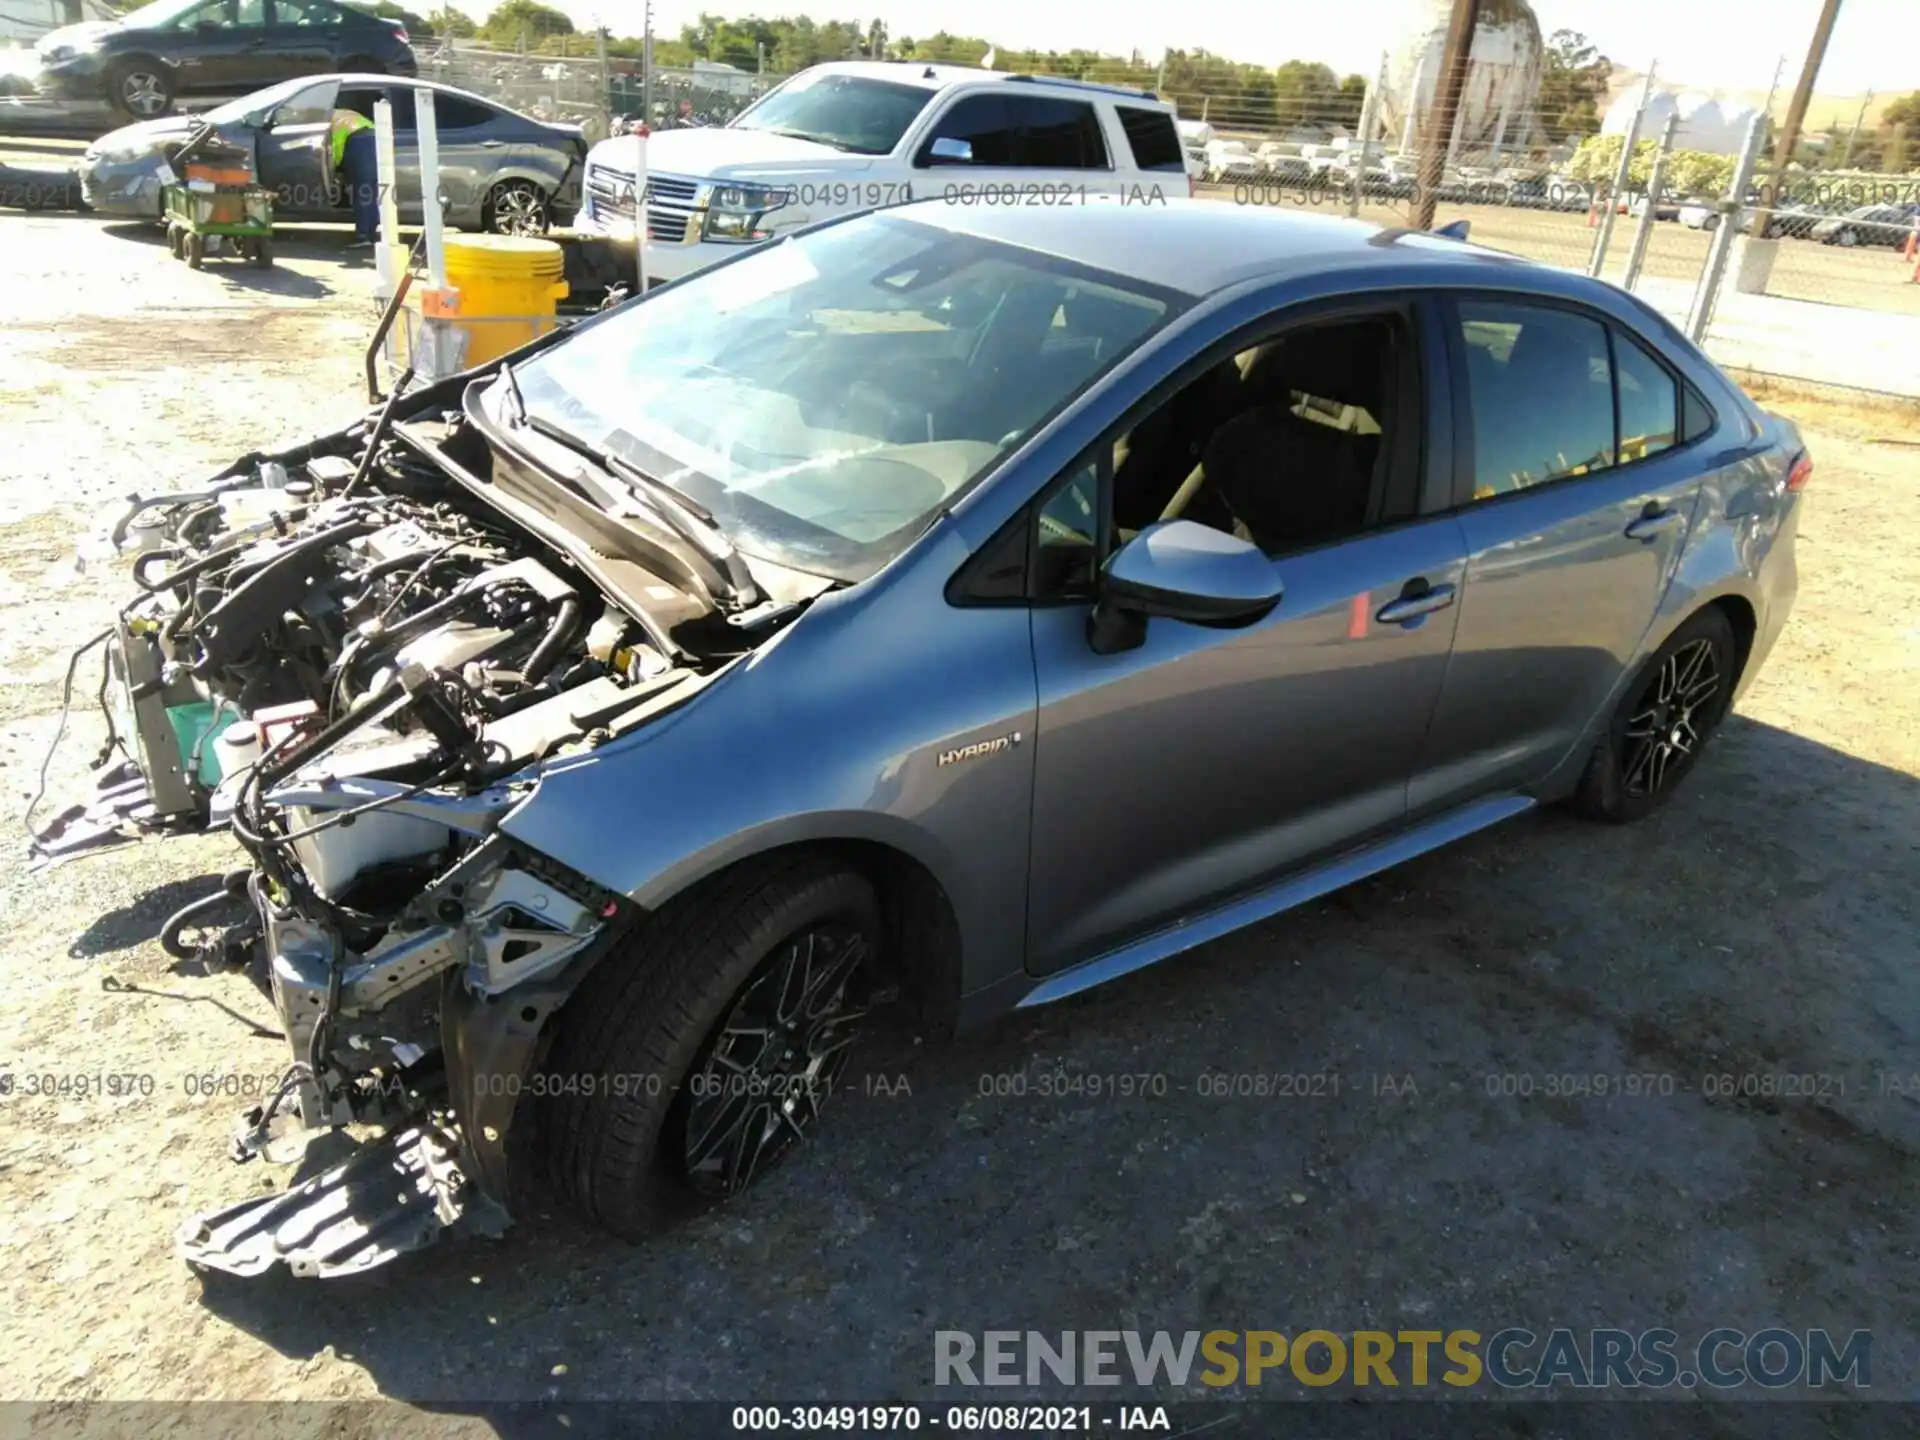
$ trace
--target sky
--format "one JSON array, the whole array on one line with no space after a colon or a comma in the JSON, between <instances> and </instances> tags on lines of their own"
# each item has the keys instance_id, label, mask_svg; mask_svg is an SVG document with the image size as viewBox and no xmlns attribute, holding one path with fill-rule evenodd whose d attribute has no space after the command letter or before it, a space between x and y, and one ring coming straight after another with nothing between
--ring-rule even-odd
<instances>
[{"instance_id":1,"label":"sky","mask_svg":"<svg viewBox=\"0 0 1920 1440\"><path fill-rule=\"evenodd\" d=\"M654 0L656 34L673 36L703 9L730 16L810 13L815 19L883 19L892 35L921 36L940 30L984 36L1009 49L1089 48L1123 55L1137 48L1150 58L1166 47L1203 48L1237 59L1272 65L1294 58L1323 61L1341 72L1373 73L1382 45L1405 31L1410 17L1439 7L1421 0L1290 0L1201 6L1170 4L1163 0L757 0ZM1820 0L1532 0L1544 34L1563 28L1582 31L1619 65L1639 71L1656 56L1662 76L1701 89L1767 89L1783 51L1789 56L1784 86L1792 87L1820 9ZM1920 0L1845 0L1817 86L1823 95L1920 91ZM552 0L585 27L597 18L617 35L642 32L643 0ZM483 15L496 0L476 0L460 8Z\"/></svg>"}]
</instances>

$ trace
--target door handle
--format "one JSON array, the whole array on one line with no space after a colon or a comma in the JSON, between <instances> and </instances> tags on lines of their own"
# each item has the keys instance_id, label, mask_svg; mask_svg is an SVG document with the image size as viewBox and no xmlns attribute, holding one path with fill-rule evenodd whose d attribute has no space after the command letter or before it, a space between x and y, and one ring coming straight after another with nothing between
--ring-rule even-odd
<instances>
[{"instance_id":1,"label":"door handle","mask_svg":"<svg viewBox=\"0 0 1920 1440\"><path fill-rule=\"evenodd\" d=\"M1424 581L1411 581L1399 597L1378 611L1375 618L1379 623L1409 625L1429 614L1451 606L1457 597L1454 585L1427 586Z\"/></svg>"},{"instance_id":2,"label":"door handle","mask_svg":"<svg viewBox=\"0 0 1920 1440\"><path fill-rule=\"evenodd\" d=\"M1660 509L1657 502L1651 502L1641 516L1627 526L1624 533L1629 538L1646 542L1650 542L1681 521L1681 513L1674 509Z\"/></svg>"},{"instance_id":3,"label":"door handle","mask_svg":"<svg viewBox=\"0 0 1920 1440\"><path fill-rule=\"evenodd\" d=\"M494 149L503 148L505 142L495 139L487 139L480 142L481 148Z\"/></svg>"}]
</instances>

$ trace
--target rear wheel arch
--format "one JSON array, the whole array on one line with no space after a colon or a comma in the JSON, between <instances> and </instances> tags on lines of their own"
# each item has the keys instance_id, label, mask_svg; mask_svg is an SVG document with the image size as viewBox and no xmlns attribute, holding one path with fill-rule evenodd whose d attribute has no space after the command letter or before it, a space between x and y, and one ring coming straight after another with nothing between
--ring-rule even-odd
<instances>
[{"instance_id":1,"label":"rear wheel arch","mask_svg":"<svg viewBox=\"0 0 1920 1440\"><path fill-rule=\"evenodd\" d=\"M1736 689L1744 677L1747 664L1751 656L1758 629L1758 617L1751 602L1744 596L1737 594L1727 594L1716 598L1700 609L1717 608L1723 612L1733 632L1735 644L1735 672L1730 682ZM1693 617L1689 614L1682 624Z\"/></svg>"}]
</instances>

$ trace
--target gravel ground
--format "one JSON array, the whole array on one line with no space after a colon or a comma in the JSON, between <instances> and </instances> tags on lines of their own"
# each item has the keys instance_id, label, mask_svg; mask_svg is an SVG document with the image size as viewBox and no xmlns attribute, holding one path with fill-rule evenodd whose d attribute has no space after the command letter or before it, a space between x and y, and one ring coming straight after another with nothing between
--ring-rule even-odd
<instances>
[{"instance_id":1,"label":"gravel ground","mask_svg":"<svg viewBox=\"0 0 1920 1440\"><path fill-rule=\"evenodd\" d=\"M277 1073L284 1048L249 1029L271 1013L244 977L175 975L154 939L161 918L234 861L218 837L152 843L30 875L12 846L0 866L6 1004L0 1008L0 1073L152 1076L144 1098L10 1096L0 1106L0 1398L36 1402L35 1426L83 1399L396 1399L442 1414L481 1402L551 1398L930 1398L935 1329L1589 1327L1872 1329L1875 1394L1920 1399L1913 1165L1920 1142L1920 934L1912 883L1920 868L1919 450L1816 429L1817 474L1802 532L1800 607L1767 669L1684 794L1649 823L1622 829L1533 815L1115 986L943 1046L890 1037L816 1146L742 1203L635 1247L534 1215L502 1241L446 1245L356 1283L205 1286L172 1255L171 1234L183 1216L285 1178L223 1159L236 1102L190 1095L191 1076ZM17 823L54 727L67 651L103 624L126 587L116 567L75 564L75 540L107 501L200 478L254 444L354 418L371 275L312 238L275 273L178 266L151 236L73 218L3 219L8 321L0 345L0 788ZM1206 1097L1202 1075L1336 1076L1339 1090L1308 1099ZM1042 1096L1039 1076L1162 1075L1166 1093L1137 1099ZM1643 1097L1546 1096L1550 1076L1664 1076ZM1816 1076L1814 1097L1721 1097L1719 1077ZM87 717L62 751L52 784L74 783L99 733Z\"/></svg>"}]
</instances>

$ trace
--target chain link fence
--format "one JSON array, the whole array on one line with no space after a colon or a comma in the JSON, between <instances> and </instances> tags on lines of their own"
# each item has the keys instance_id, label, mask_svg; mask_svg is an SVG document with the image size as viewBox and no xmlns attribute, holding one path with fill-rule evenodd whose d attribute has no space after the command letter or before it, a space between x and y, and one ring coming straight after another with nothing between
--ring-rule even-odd
<instances>
[{"instance_id":1,"label":"chain link fence","mask_svg":"<svg viewBox=\"0 0 1920 1440\"><path fill-rule=\"evenodd\" d=\"M492 47L478 42L444 39L419 48L421 77L462 88L536 118L581 125L594 140L613 134L616 121L638 121L647 105L644 67L636 60L602 54L593 36L560 36L549 42L559 53L530 53ZM724 68L654 67L651 122L656 128L672 124L725 125L781 78Z\"/></svg>"},{"instance_id":2,"label":"chain link fence","mask_svg":"<svg viewBox=\"0 0 1920 1440\"><path fill-rule=\"evenodd\" d=\"M1882 350L1920 347L1920 290L1904 248L1920 228L1920 177L1794 170L1782 186L1754 183L1737 210L1728 192L1742 145L1754 141L1752 113L1650 88L1612 106L1604 123L1573 124L1542 102L1538 77L1518 61L1480 64L1479 49L1434 193L1436 226L1465 220L1475 243L1629 286L1684 326L1705 306L1700 333L1719 359L1836 383L1888 389L1877 378L1899 367L1876 358ZM1212 62L1175 69L1116 61L1061 70L1066 78L1151 90L1175 105L1194 193L1217 201L1360 217L1389 227L1411 224L1436 64L1387 57L1371 80L1288 88L1284 74ZM642 116L647 86L640 61L599 54L593 37L574 37L555 54L519 54L465 41L442 41L421 52L422 73L541 117L581 124L597 139ZM655 67L650 120L655 127L726 124L785 76L705 66ZM1725 224L1741 237L1703 296L1718 231ZM1049 73L1053 56L1002 56L1001 67L1013 73ZM1764 211L1764 234L1747 234ZM1622 167L1627 131L1636 142Z\"/></svg>"}]
</instances>

